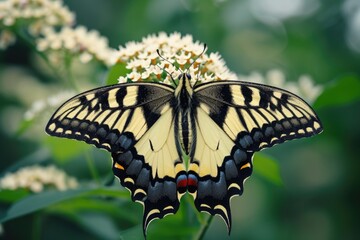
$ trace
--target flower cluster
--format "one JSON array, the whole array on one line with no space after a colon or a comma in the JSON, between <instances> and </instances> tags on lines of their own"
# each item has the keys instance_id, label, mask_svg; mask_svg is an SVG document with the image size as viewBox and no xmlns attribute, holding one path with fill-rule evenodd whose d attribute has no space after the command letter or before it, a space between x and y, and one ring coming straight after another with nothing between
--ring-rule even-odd
<instances>
[{"instance_id":1,"label":"flower cluster","mask_svg":"<svg viewBox=\"0 0 360 240\"><path fill-rule=\"evenodd\" d=\"M68 8L63 5L62 1L58 0L6 0L0 2L0 25L2 29L0 36L0 47L4 49L12 43L14 42L14 36L9 37L9 33L13 34L10 30L4 35L4 31L14 26L26 26L31 34L35 36L39 35L43 30L49 27L60 26L69 26L73 24L75 20L75 16ZM9 39L12 41L5 41Z\"/></svg>"},{"instance_id":2,"label":"flower cluster","mask_svg":"<svg viewBox=\"0 0 360 240\"><path fill-rule=\"evenodd\" d=\"M138 81L143 80L161 82L168 84L173 83L171 78L175 78L182 72L188 72L193 76L192 83L199 82L205 82L224 79L236 79L236 75L227 68L224 61L218 53L212 53L208 54L204 53L204 44L198 42L194 42L191 35L180 36L182 35L176 32L169 35L161 31L158 35L150 35L142 39L142 42L128 42L125 47L121 47L117 53L117 63L126 63L126 68L131 71L125 76L119 76L119 83L131 81ZM156 52L159 50L160 55Z\"/></svg>"},{"instance_id":3,"label":"flower cluster","mask_svg":"<svg viewBox=\"0 0 360 240\"><path fill-rule=\"evenodd\" d=\"M300 76L297 82L287 81L284 73L277 69L269 70L265 76L264 76L257 72L254 72L247 76L239 76L238 80L245 81L254 82L273 86L285 89L295 94L300 96L310 103L313 103L323 90L323 87L319 85L315 85L314 81L312 80L310 76L304 75Z\"/></svg>"},{"instance_id":4,"label":"flower cluster","mask_svg":"<svg viewBox=\"0 0 360 240\"><path fill-rule=\"evenodd\" d=\"M114 56L115 50L111 49L108 45L108 40L104 37L100 36L99 32L93 30L89 31L83 26L79 26L75 28L65 27L58 32L53 29L48 29L43 32L43 37L37 40L37 49L40 51L60 52L63 54L69 53L73 55L79 56L79 60L83 63L87 63L94 58L106 65L111 65L115 62Z\"/></svg>"},{"instance_id":5,"label":"flower cluster","mask_svg":"<svg viewBox=\"0 0 360 240\"><path fill-rule=\"evenodd\" d=\"M59 169L54 166L49 166L45 167L41 166L28 166L30 167L25 167L13 173L9 173L4 176L0 181L0 189L6 189L13 190L22 188L27 189L33 192L40 192L44 190L44 189L53 188L60 190L72 189L77 187L78 183L76 179L67 175L66 173Z\"/></svg>"},{"instance_id":6,"label":"flower cluster","mask_svg":"<svg viewBox=\"0 0 360 240\"><path fill-rule=\"evenodd\" d=\"M322 91L322 87L314 84L311 78L305 75L300 77L298 82L287 81L283 73L278 70L271 70L264 76L256 72L251 73L249 76L238 76L229 70L225 64L219 53L212 53L208 54L204 53L204 44L198 42L194 42L191 35L182 36L178 33L173 33L169 35L162 32L157 35L151 35L143 38L141 42L129 42L117 52L117 63L124 63L130 72L118 79L119 83L139 81L147 81L162 82L166 84L172 84L172 78L176 78L180 73L188 71L192 77L192 84L221 80L239 80L266 84L286 89L302 97L311 103L315 100ZM160 55L156 52L159 50Z\"/></svg>"}]
</instances>

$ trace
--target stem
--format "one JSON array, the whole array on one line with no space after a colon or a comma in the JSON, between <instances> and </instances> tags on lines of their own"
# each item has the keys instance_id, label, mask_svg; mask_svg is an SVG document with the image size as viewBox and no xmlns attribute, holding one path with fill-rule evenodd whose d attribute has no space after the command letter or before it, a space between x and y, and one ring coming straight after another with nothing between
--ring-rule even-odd
<instances>
[{"instance_id":1,"label":"stem","mask_svg":"<svg viewBox=\"0 0 360 240\"><path fill-rule=\"evenodd\" d=\"M204 238L205 234L209 227L213 219L213 215L209 215L206 220L201 226L199 231L195 237L194 240L202 240Z\"/></svg>"},{"instance_id":2,"label":"stem","mask_svg":"<svg viewBox=\"0 0 360 240\"><path fill-rule=\"evenodd\" d=\"M39 214L42 214L38 212L33 214L32 229L31 239L36 240L41 238L41 215Z\"/></svg>"},{"instance_id":3,"label":"stem","mask_svg":"<svg viewBox=\"0 0 360 240\"><path fill-rule=\"evenodd\" d=\"M74 78L71 70L72 60L72 56L67 52L65 52L64 62L66 74L67 81L71 87L77 91L78 91L78 88L74 80Z\"/></svg>"},{"instance_id":4,"label":"stem","mask_svg":"<svg viewBox=\"0 0 360 240\"><path fill-rule=\"evenodd\" d=\"M25 30L18 29L17 31L15 30L16 33L20 40L21 40L29 47L41 57L54 74L56 78L63 79L62 75L60 73L56 67L51 64L51 62L45 53L38 50L36 46L33 41L31 41L27 35L24 31Z\"/></svg>"}]
</instances>

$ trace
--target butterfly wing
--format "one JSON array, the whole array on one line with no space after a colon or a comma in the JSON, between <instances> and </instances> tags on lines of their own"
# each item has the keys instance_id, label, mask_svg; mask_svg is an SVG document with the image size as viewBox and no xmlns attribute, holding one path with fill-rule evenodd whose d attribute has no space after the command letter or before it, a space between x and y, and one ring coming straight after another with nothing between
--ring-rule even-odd
<instances>
[{"instance_id":1,"label":"butterfly wing","mask_svg":"<svg viewBox=\"0 0 360 240\"><path fill-rule=\"evenodd\" d=\"M144 215L143 219L144 233L151 220L162 217L167 214L177 212L179 205L179 196L176 185L177 178L185 168L175 143L173 120L174 116L171 105L173 100L173 88L165 85L152 83L133 83L127 84L115 85L96 89L83 93L67 101L54 113L46 127L46 132L51 135L84 141L111 152L113 160L113 172L120 180L122 185L130 190L133 201L138 201L144 205Z\"/></svg>"},{"instance_id":2,"label":"butterfly wing","mask_svg":"<svg viewBox=\"0 0 360 240\"><path fill-rule=\"evenodd\" d=\"M218 214L224 219L230 232L231 226L230 199L235 195L241 195L243 191L243 181L252 174L252 157L254 152L278 143L297 138L309 137L322 131L321 124L315 112L302 99L287 91L263 85L236 81L221 81L198 85L193 91L198 104L196 111L196 144L189 170L198 178L197 190L195 194L195 205L199 211L205 211L213 215Z\"/></svg>"}]
</instances>

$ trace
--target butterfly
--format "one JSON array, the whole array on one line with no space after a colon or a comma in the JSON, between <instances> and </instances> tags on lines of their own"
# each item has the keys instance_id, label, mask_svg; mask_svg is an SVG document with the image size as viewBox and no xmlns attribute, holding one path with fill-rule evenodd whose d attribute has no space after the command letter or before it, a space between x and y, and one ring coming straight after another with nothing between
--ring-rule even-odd
<instances>
[{"instance_id":1,"label":"butterfly","mask_svg":"<svg viewBox=\"0 0 360 240\"><path fill-rule=\"evenodd\" d=\"M67 101L53 114L46 127L46 131L49 135L80 140L111 152L113 162L113 173L120 179L121 185L130 190L132 200L140 203L144 206L143 223L144 236L150 222L157 218L162 218L168 214L175 214L179 208L180 200L185 193L192 194L197 211L207 212L212 215L220 215L227 225L230 234L231 220L230 199L234 196L241 195L244 189L243 182L251 175L253 166L252 159L254 153L264 148L293 139L312 136L322 131L322 125L314 110L301 98L285 90L255 83L228 80L203 83L192 86L190 74L182 72L179 76L175 86L152 82L139 82L119 84L97 88L80 94Z\"/></svg>"}]
</instances>

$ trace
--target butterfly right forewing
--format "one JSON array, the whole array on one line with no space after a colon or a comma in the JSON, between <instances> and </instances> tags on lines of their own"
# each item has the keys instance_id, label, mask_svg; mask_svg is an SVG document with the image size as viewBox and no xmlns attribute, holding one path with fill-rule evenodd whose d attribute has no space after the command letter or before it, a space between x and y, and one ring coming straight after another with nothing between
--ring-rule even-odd
<instances>
[{"instance_id":1,"label":"butterfly right forewing","mask_svg":"<svg viewBox=\"0 0 360 240\"><path fill-rule=\"evenodd\" d=\"M299 97L287 91L277 88L259 84L236 81L219 81L201 85L195 89L197 98L199 99L201 108L209 112L209 116L226 132L228 136L232 139L244 149L254 151L258 151L266 147L289 140L299 138L312 136L321 132L322 130L321 122L312 108L303 100Z\"/></svg>"}]
</instances>

